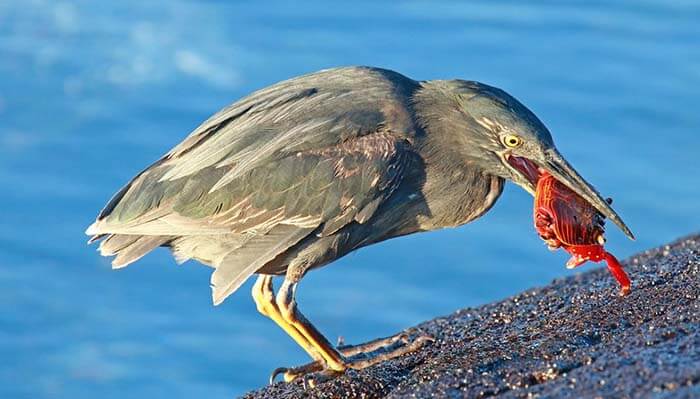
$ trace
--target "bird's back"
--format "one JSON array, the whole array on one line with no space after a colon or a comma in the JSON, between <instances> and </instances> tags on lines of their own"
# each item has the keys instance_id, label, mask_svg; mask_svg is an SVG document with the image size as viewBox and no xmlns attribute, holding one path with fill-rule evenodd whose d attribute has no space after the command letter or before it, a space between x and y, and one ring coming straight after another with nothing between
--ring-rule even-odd
<instances>
[{"instance_id":1,"label":"bird's back","mask_svg":"<svg viewBox=\"0 0 700 399\"><path fill-rule=\"evenodd\" d=\"M409 145L419 132L410 108L410 99L419 84L395 72L373 68L352 67L327 70L282 82L256 92L230 105L207 120L183 141L121 189L105 207L87 233L103 239L100 248L103 255L115 255L114 267L126 266L158 246L170 246L178 260L196 259L217 268L212 278L215 300L219 302L238 287L248 276L310 237L329 236L351 224L365 224L400 185L406 170L414 159Z\"/></svg>"}]
</instances>

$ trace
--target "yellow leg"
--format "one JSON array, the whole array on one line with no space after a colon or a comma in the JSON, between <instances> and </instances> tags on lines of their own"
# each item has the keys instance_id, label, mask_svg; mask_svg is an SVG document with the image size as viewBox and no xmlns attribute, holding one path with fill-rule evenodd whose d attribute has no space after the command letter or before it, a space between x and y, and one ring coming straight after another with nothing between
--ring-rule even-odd
<instances>
[{"instance_id":1,"label":"yellow leg","mask_svg":"<svg viewBox=\"0 0 700 399\"><path fill-rule=\"evenodd\" d=\"M277 306L281 314L285 321L294 327L313 347L322 357L326 364L326 368L334 371L341 372L348 368L347 362L343 355L335 348L319 330L315 328L297 308L295 298L294 299L296 284L285 279L278 293L276 300Z\"/></svg>"},{"instance_id":2,"label":"yellow leg","mask_svg":"<svg viewBox=\"0 0 700 399\"><path fill-rule=\"evenodd\" d=\"M272 384L276 375L282 373L285 381L289 382L304 375L320 371L329 371L332 376L349 368L356 369L362 369L383 361L417 350L433 338L426 336L421 336L411 342L406 334L402 333L392 337L377 340L361 345L336 349L319 330L314 327L297 308L295 294L297 283L290 279L286 278L275 298L272 282L272 276L266 275L260 275L253 288L253 297L260 313L270 318L277 324L305 350L313 358L314 362L295 368L280 368L274 371L270 379ZM378 350L390 347L397 343L404 344L387 352L373 353ZM358 359L353 358L359 355Z\"/></svg>"},{"instance_id":3,"label":"yellow leg","mask_svg":"<svg viewBox=\"0 0 700 399\"><path fill-rule=\"evenodd\" d=\"M258 311L265 316L271 319L279 326L316 361L322 361L323 357L319 354L311 343L292 325L287 322L282 316L277 305L276 306L272 282L272 276L268 275L260 275L253 286L252 295L257 307Z\"/></svg>"}]
</instances>

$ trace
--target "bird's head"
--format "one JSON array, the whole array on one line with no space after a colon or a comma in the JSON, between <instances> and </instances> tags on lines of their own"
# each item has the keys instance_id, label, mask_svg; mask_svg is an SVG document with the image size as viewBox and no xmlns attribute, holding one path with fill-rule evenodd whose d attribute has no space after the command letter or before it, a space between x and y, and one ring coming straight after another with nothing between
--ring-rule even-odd
<instances>
[{"instance_id":1,"label":"bird's head","mask_svg":"<svg viewBox=\"0 0 700 399\"><path fill-rule=\"evenodd\" d=\"M439 91L449 98L450 110L442 109L442 121L450 123L449 129L458 140L455 144L466 158L478 165L487 172L512 181L534 195L540 171L546 170L558 180L582 197L606 217L613 221L629 238L634 239L633 234L609 203L600 195L598 191L579 174L560 153L555 146L550 133L544 125L533 113L517 100L502 90L473 81L451 80L438 83Z\"/></svg>"}]
</instances>

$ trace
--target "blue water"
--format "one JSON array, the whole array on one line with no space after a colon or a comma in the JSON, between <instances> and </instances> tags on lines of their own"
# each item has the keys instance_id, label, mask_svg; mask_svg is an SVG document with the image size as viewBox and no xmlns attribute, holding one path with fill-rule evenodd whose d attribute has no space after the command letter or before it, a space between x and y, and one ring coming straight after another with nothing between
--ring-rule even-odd
<instances>
[{"instance_id":1,"label":"blue water","mask_svg":"<svg viewBox=\"0 0 700 399\"><path fill-rule=\"evenodd\" d=\"M248 293L250 282L217 309L210 305L209 269L191 263L178 268L163 249L122 271L110 271L109 261L85 245L84 230L114 191L134 174L172 147L215 110L255 89L295 75L337 65L362 64L392 68L416 79L471 78L504 88L529 106L549 126L561 151L603 194L615 197L615 206L639 238L633 243L611 227L608 246L622 257L697 230L700 225L700 140L700 3L693 1L576 1L382 2L357 0L342 6L319 0L302 4L179 0L98 2L93 1L7 0L0 2L0 248L0 398L228 398L264 384L272 368L306 362L306 355L269 321L258 315ZM307 277L299 289L300 306L330 338L342 335L351 343L393 333L421 321L464 307L487 303L572 273L564 269L565 254L548 252L531 228L531 199L520 188L509 186L495 208L479 221L460 228L406 237L358 251Z\"/></svg>"}]
</instances>

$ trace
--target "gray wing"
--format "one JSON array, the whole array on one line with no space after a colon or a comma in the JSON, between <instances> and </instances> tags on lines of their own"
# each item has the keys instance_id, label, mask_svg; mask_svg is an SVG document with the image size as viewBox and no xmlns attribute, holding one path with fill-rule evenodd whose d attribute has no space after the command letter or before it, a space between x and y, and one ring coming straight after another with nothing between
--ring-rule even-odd
<instances>
[{"instance_id":1,"label":"gray wing","mask_svg":"<svg viewBox=\"0 0 700 399\"><path fill-rule=\"evenodd\" d=\"M229 167L227 173L212 187L213 191L229 183L240 175L271 158L275 158L298 151L323 148L338 144L352 138L375 132L381 126L386 126L397 134L409 136L413 133L412 118L406 109L409 92L416 89L416 82L390 71L360 67L352 67L327 70L286 81L257 92L218 113L198 127L187 139L168 154L170 168L161 180L173 180L187 176L209 166Z\"/></svg>"},{"instance_id":2,"label":"gray wing","mask_svg":"<svg viewBox=\"0 0 700 399\"><path fill-rule=\"evenodd\" d=\"M204 241L223 234L234 241L210 262L217 268L212 278L215 294L219 301L232 292L251 274L310 234L329 235L350 223L363 223L370 219L376 209L397 187L412 157L410 143L414 130L406 111L405 96L397 92L397 85L375 70L349 68L344 70L329 71L285 82L253 94L212 117L164 157L135 178L114 197L88 230L88 235L110 235L109 240L135 242L141 248L149 250L163 242L163 238L150 240L136 239L141 236L166 237L176 243L184 238L200 237ZM142 253L136 250L127 260L133 262ZM116 240L112 237L130 236L129 240ZM411 84L407 79L398 86Z\"/></svg>"}]
</instances>

